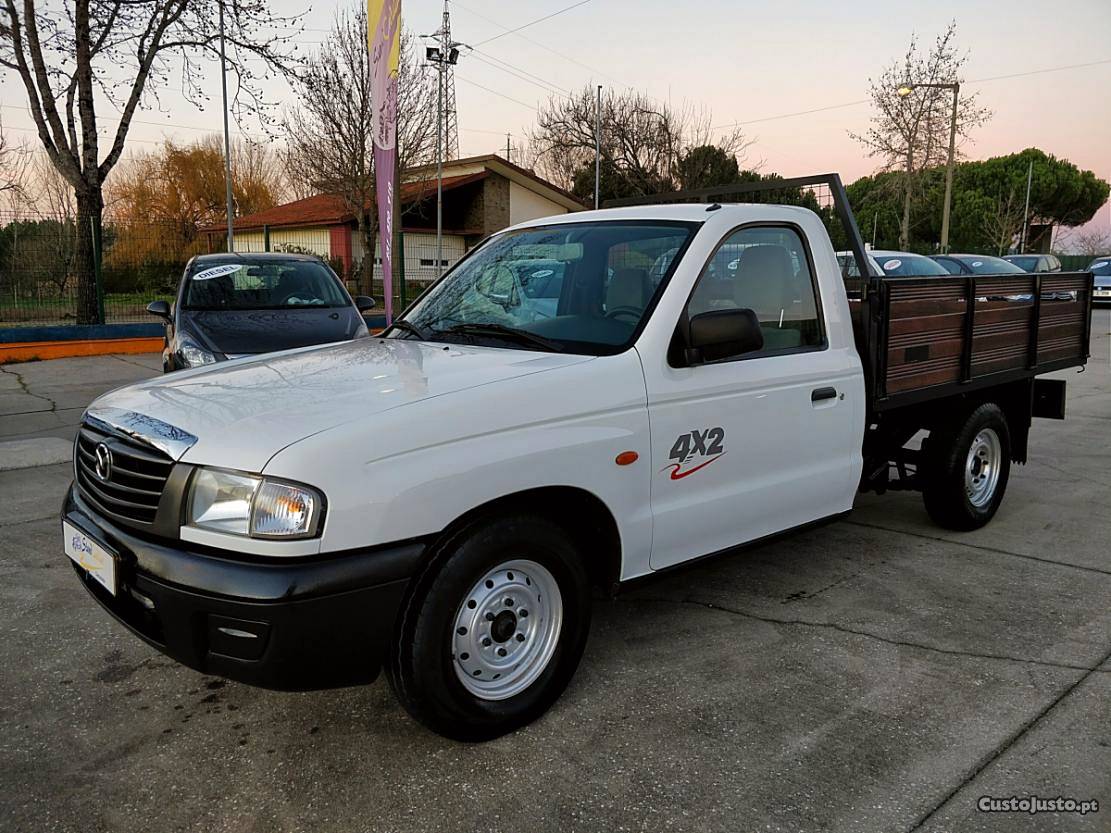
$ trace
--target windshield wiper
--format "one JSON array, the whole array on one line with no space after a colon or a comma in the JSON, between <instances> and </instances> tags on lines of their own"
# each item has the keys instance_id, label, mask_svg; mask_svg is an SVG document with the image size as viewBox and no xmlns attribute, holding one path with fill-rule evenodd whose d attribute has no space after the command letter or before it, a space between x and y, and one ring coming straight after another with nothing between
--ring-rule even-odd
<instances>
[{"instance_id":1,"label":"windshield wiper","mask_svg":"<svg viewBox=\"0 0 1111 833\"><path fill-rule=\"evenodd\" d=\"M427 341L428 337L424 330L408 321L403 319L397 319L392 324L392 328L404 331L414 335L420 340Z\"/></svg>"},{"instance_id":2,"label":"windshield wiper","mask_svg":"<svg viewBox=\"0 0 1111 833\"><path fill-rule=\"evenodd\" d=\"M452 334L499 337L525 344L542 348L552 352L563 352L563 346L554 341L526 330L495 323L475 323L458 324L442 330L435 330L434 334Z\"/></svg>"}]
</instances>

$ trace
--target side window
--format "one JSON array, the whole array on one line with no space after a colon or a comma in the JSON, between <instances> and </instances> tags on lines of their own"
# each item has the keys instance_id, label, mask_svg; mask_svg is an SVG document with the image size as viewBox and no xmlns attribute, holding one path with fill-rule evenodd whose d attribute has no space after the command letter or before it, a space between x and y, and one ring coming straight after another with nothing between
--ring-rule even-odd
<instances>
[{"instance_id":1,"label":"side window","mask_svg":"<svg viewBox=\"0 0 1111 833\"><path fill-rule=\"evenodd\" d=\"M760 323L764 344L759 354L794 348L820 348L823 344L823 334L812 274L809 268L805 244L797 231L784 227L749 227L735 232L722 242L700 277L687 307L688 316L724 309L752 309Z\"/></svg>"}]
</instances>

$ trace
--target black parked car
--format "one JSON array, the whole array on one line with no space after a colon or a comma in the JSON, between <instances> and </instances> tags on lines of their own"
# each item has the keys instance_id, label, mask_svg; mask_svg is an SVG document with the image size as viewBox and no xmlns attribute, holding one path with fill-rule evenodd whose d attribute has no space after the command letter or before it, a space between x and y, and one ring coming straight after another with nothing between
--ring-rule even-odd
<instances>
[{"instance_id":1,"label":"black parked car","mask_svg":"<svg viewBox=\"0 0 1111 833\"><path fill-rule=\"evenodd\" d=\"M369 335L362 313L375 307L375 300L366 296L351 297L336 274L319 258L303 255L271 253L267 254L219 254L195 256L188 262L173 306L163 301L153 301L146 310L165 321L164 372L279 350L354 339Z\"/></svg>"},{"instance_id":2,"label":"black parked car","mask_svg":"<svg viewBox=\"0 0 1111 833\"><path fill-rule=\"evenodd\" d=\"M950 254L932 256L932 259L942 265L950 274L959 275L973 275L1025 274L1026 270L1004 258L985 255Z\"/></svg>"},{"instance_id":3,"label":"black parked car","mask_svg":"<svg viewBox=\"0 0 1111 833\"><path fill-rule=\"evenodd\" d=\"M1048 254L1018 254L1014 255L1007 255L1004 259L1018 266L1026 272L1059 272L1063 269L1060 261L1056 256Z\"/></svg>"}]
</instances>

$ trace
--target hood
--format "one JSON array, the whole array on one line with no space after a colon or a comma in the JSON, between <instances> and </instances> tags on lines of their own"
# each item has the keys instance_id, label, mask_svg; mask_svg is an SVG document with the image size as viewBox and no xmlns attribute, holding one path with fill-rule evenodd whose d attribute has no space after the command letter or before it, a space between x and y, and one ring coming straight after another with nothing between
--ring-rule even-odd
<instances>
[{"instance_id":1,"label":"hood","mask_svg":"<svg viewBox=\"0 0 1111 833\"><path fill-rule=\"evenodd\" d=\"M187 461L260 472L274 454L295 441L355 420L372 419L376 414L465 389L592 360L590 356L539 353L534 351L420 342L398 339L367 338L344 343L228 362L173 374L112 391L96 400L88 409L90 415L128 413L141 416L132 424L153 420L197 437L196 443L175 457Z\"/></svg>"},{"instance_id":2,"label":"hood","mask_svg":"<svg viewBox=\"0 0 1111 833\"><path fill-rule=\"evenodd\" d=\"M349 340L358 334L363 324L361 317L354 308L308 308L283 310L223 310L203 311L181 310L178 317L178 325L184 332L193 332L208 349L225 354L254 354Z\"/></svg>"}]
</instances>

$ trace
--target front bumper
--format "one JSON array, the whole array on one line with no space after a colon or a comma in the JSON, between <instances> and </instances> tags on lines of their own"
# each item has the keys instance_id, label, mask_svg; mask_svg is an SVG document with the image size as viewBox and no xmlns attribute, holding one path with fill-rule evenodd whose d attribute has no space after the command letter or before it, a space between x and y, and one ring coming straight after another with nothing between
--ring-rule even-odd
<instances>
[{"instance_id":1,"label":"front bumper","mask_svg":"<svg viewBox=\"0 0 1111 833\"><path fill-rule=\"evenodd\" d=\"M72 484L63 504L62 518L117 552L118 591L114 597L75 564L74 569L87 590L113 617L161 652L198 671L268 688L287 690L308 690L371 682L379 672L402 598L426 546L421 542L407 542L355 552L285 560L233 560L202 548L182 549L180 542L161 543L138 537L100 518L82 499Z\"/></svg>"}]
</instances>

